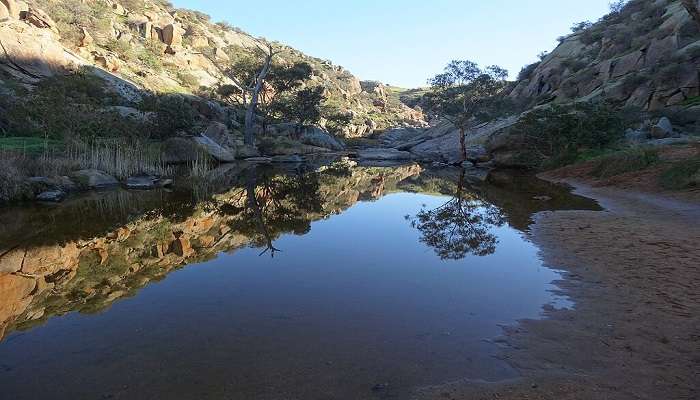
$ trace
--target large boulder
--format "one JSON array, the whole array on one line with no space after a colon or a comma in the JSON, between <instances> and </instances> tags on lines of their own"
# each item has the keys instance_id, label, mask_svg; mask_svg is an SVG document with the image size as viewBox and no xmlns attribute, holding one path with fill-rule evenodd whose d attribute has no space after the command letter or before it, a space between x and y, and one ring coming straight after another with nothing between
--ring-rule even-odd
<instances>
[{"instance_id":1,"label":"large boulder","mask_svg":"<svg viewBox=\"0 0 700 400\"><path fill-rule=\"evenodd\" d=\"M81 186L90 189L97 189L117 186L119 183L115 178L101 171L94 169L88 169L72 172L71 177Z\"/></svg>"},{"instance_id":2,"label":"large boulder","mask_svg":"<svg viewBox=\"0 0 700 400\"><path fill-rule=\"evenodd\" d=\"M0 20L7 19L17 19L21 16L19 14L19 9L17 5L14 0L0 0Z\"/></svg>"},{"instance_id":3,"label":"large boulder","mask_svg":"<svg viewBox=\"0 0 700 400\"><path fill-rule=\"evenodd\" d=\"M54 35L52 31L31 26L19 21L11 21L0 25L0 40L3 46L3 50L0 54L0 67L19 80L29 83L34 83L45 78L74 69L76 65L75 60L67 56L63 47Z\"/></svg>"},{"instance_id":4,"label":"large boulder","mask_svg":"<svg viewBox=\"0 0 700 400\"><path fill-rule=\"evenodd\" d=\"M341 151L345 149L345 144L327 132L317 127L304 127L299 137L301 143L313 146L324 148L335 151Z\"/></svg>"},{"instance_id":5,"label":"large boulder","mask_svg":"<svg viewBox=\"0 0 700 400\"><path fill-rule=\"evenodd\" d=\"M227 163L234 162L236 159L235 142L227 127L219 122L212 122L206 130L200 136L193 138L200 147L203 150L219 162Z\"/></svg>"},{"instance_id":6,"label":"large boulder","mask_svg":"<svg viewBox=\"0 0 700 400\"><path fill-rule=\"evenodd\" d=\"M666 117L662 117L656 125L651 128L651 137L655 139L661 139L669 137L673 134L673 127L671 121Z\"/></svg>"},{"instance_id":7,"label":"large boulder","mask_svg":"<svg viewBox=\"0 0 700 400\"><path fill-rule=\"evenodd\" d=\"M178 24L172 23L174 24L169 24L163 27L160 34L163 43L169 46L182 46L183 34L186 32Z\"/></svg>"},{"instance_id":8,"label":"large boulder","mask_svg":"<svg viewBox=\"0 0 700 400\"><path fill-rule=\"evenodd\" d=\"M23 13L22 18L25 22L36 27L43 29L49 29L54 33L58 35L59 33L58 26L56 22L52 20L52 18L42 10L33 7L29 7L27 11Z\"/></svg>"}]
</instances>

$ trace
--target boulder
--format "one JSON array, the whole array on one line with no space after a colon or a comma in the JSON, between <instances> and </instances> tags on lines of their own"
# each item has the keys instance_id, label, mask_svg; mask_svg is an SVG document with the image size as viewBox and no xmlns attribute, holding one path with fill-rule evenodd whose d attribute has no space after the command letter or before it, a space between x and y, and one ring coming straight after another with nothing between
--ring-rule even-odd
<instances>
[{"instance_id":1,"label":"boulder","mask_svg":"<svg viewBox=\"0 0 700 400\"><path fill-rule=\"evenodd\" d=\"M126 188L132 190L148 190L155 189L157 186L158 178L151 176L134 176L128 178L126 182Z\"/></svg>"},{"instance_id":2,"label":"boulder","mask_svg":"<svg viewBox=\"0 0 700 400\"><path fill-rule=\"evenodd\" d=\"M78 171L72 173L71 177L83 187L91 189L97 189L117 186L119 183L115 178L101 171L94 169L87 169Z\"/></svg>"},{"instance_id":3,"label":"boulder","mask_svg":"<svg viewBox=\"0 0 700 400\"><path fill-rule=\"evenodd\" d=\"M184 31L178 24L168 24L161 29L160 36L163 43L169 46L181 46L183 37Z\"/></svg>"},{"instance_id":4,"label":"boulder","mask_svg":"<svg viewBox=\"0 0 700 400\"><path fill-rule=\"evenodd\" d=\"M345 145L338 139L331 135L327 132L317 127L304 127L299 139L304 144L320 147L335 151L341 151L345 149Z\"/></svg>"},{"instance_id":5,"label":"boulder","mask_svg":"<svg viewBox=\"0 0 700 400\"><path fill-rule=\"evenodd\" d=\"M669 137L673 134L673 127L671 121L666 117L662 117L656 125L651 128L651 137L655 139L661 139Z\"/></svg>"},{"instance_id":6,"label":"boulder","mask_svg":"<svg viewBox=\"0 0 700 400\"><path fill-rule=\"evenodd\" d=\"M20 15L19 14L19 9L15 1L16 0L0 0L0 20L5 19L19 19Z\"/></svg>"},{"instance_id":7,"label":"boulder","mask_svg":"<svg viewBox=\"0 0 700 400\"><path fill-rule=\"evenodd\" d=\"M227 163L234 162L236 158L235 152L228 148L221 145L215 141L203 134L201 136L193 138L195 141L203 151L219 162Z\"/></svg>"},{"instance_id":8,"label":"boulder","mask_svg":"<svg viewBox=\"0 0 700 400\"><path fill-rule=\"evenodd\" d=\"M369 149L364 149L358 152L358 158L362 160L379 161L400 161L409 160L413 159L413 155L409 152L397 150L392 148L367 148Z\"/></svg>"},{"instance_id":9,"label":"boulder","mask_svg":"<svg viewBox=\"0 0 700 400\"><path fill-rule=\"evenodd\" d=\"M41 193L36 196L35 200L41 202L57 203L62 201L66 198L66 193L62 191L58 190L51 191L46 191Z\"/></svg>"},{"instance_id":10,"label":"boulder","mask_svg":"<svg viewBox=\"0 0 700 400\"><path fill-rule=\"evenodd\" d=\"M73 61L67 58L63 47L50 30L42 29L28 25L20 21L11 21L0 25L0 40L3 46L3 50L0 54L0 66L19 80L30 83L71 70L74 66Z\"/></svg>"},{"instance_id":11,"label":"boulder","mask_svg":"<svg viewBox=\"0 0 700 400\"><path fill-rule=\"evenodd\" d=\"M491 156L483 145L475 145L467 147L466 152L466 160L474 164L487 162L491 160Z\"/></svg>"},{"instance_id":12,"label":"boulder","mask_svg":"<svg viewBox=\"0 0 700 400\"><path fill-rule=\"evenodd\" d=\"M81 36L80 47L87 47L93 44L94 40L87 29L83 27L81 29Z\"/></svg>"},{"instance_id":13,"label":"boulder","mask_svg":"<svg viewBox=\"0 0 700 400\"><path fill-rule=\"evenodd\" d=\"M29 7L22 17L25 22L38 28L51 30L54 33L58 35L59 31L56 23L52 20L50 16L43 11L39 9L33 7Z\"/></svg>"},{"instance_id":14,"label":"boulder","mask_svg":"<svg viewBox=\"0 0 700 400\"><path fill-rule=\"evenodd\" d=\"M0 275L11 274L20 271L25 257L25 250L17 248L7 252L0 257Z\"/></svg>"},{"instance_id":15,"label":"boulder","mask_svg":"<svg viewBox=\"0 0 700 400\"><path fill-rule=\"evenodd\" d=\"M625 140L629 143L634 144L638 144L646 141L649 137L648 132L641 129L634 130L632 129L628 129L625 134Z\"/></svg>"}]
</instances>

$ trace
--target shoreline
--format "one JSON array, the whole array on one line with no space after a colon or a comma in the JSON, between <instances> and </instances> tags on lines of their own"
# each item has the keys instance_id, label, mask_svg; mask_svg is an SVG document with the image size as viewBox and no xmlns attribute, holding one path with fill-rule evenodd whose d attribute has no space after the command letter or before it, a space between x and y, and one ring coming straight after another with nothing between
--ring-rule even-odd
<instances>
[{"instance_id":1,"label":"shoreline","mask_svg":"<svg viewBox=\"0 0 700 400\"><path fill-rule=\"evenodd\" d=\"M611 187L594 187L581 181L542 176L546 180L573 186L573 192L599 201L604 211L555 211L536 214L528 236L539 248L545 266L562 272L562 279L556 282L557 293L569 297L576 304L572 310L544 308L543 320L522 320L516 325L505 328L503 337L498 339L503 359L521 373L521 377L512 381L485 383L463 381L419 389L414 399L696 399L700 391L700 257L700 204L692 201L696 193L667 196Z\"/></svg>"}]
</instances>

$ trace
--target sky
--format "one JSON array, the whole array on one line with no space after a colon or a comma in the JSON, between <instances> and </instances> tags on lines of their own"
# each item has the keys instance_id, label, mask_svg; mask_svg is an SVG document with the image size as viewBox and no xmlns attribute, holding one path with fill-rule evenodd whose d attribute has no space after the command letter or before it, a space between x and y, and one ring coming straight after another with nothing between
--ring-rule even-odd
<instances>
[{"instance_id":1,"label":"sky","mask_svg":"<svg viewBox=\"0 0 700 400\"><path fill-rule=\"evenodd\" d=\"M202 11L212 16L214 22L225 20L251 34L287 44L312 56L333 61L337 65L341 65L363 80L376 80L384 83L408 88L425 86L428 79L441 71L451 59L468 59L483 65L499 65L509 70L514 78L523 66L536 61L538 53L554 49L557 37L567 34L574 23L586 20L594 21L608 12L610 0L349 0L342 1L303 0L275 0L253 1L223 0L174 0L175 6Z\"/></svg>"}]
</instances>

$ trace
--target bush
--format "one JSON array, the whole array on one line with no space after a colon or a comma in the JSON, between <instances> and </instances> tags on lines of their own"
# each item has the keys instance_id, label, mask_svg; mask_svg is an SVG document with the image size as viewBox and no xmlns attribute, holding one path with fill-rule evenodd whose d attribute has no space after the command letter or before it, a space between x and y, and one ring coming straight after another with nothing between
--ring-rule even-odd
<instances>
[{"instance_id":1,"label":"bush","mask_svg":"<svg viewBox=\"0 0 700 400\"><path fill-rule=\"evenodd\" d=\"M81 28L84 27L93 35L98 42L105 42L110 36L111 26L110 19L112 14L110 9L106 2L102 1L88 0L65 0L61 1L47 0L36 0L37 5L43 10L57 23L62 39L76 45L82 37Z\"/></svg>"},{"instance_id":2,"label":"bush","mask_svg":"<svg viewBox=\"0 0 700 400\"><path fill-rule=\"evenodd\" d=\"M580 155L587 151L605 149L620 141L623 137L625 128L637 117L633 114L628 116L606 103L577 103L569 105L555 105L545 108L538 109L527 113L513 129L513 133L521 146L521 158L524 163L534 168L546 168L562 166L577 161Z\"/></svg>"},{"instance_id":3,"label":"bush","mask_svg":"<svg viewBox=\"0 0 700 400\"><path fill-rule=\"evenodd\" d=\"M542 62L537 62L526 66L522 68L518 76L518 81L529 80L532 76L532 75L536 69L541 63Z\"/></svg>"},{"instance_id":4,"label":"bush","mask_svg":"<svg viewBox=\"0 0 700 400\"><path fill-rule=\"evenodd\" d=\"M591 171L591 175L600 178L608 178L630 172L641 171L659 162L659 153L657 149L649 148L638 148L612 154L601 158L597 160L595 168Z\"/></svg>"},{"instance_id":5,"label":"bush","mask_svg":"<svg viewBox=\"0 0 700 400\"><path fill-rule=\"evenodd\" d=\"M104 108L115 103L115 96L105 91L103 81L85 70L67 76L57 76L41 81L31 95L18 99L0 98L0 108L5 109L7 122L6 135L11 136L24 136L63 140L86 140L97 137L119 136L137 134L143 131L142 124Z\"/></svg>"},{"instance_id":6,"label":"bush","mask_svg":"<svg viewBox=\"0 0 700 400\"><path fill-rule=\"evenodd\" d=\"M178 72L177 77L181 84L188 88L197 88L199 84L199 78L198 78L194 75L188 72Z\"/></svg>"},{"instance_id":7,"label":"bush","mask_svg":"<svg viewBox=\"0 0 700 400\"><path fill-rule=\"evenodd\" d=\"M165 138L173 136L180 131L189 131L196 126L198 113L192 103L185 96L179 95L166 95L162 96L153 96L145 98L139 108L143 111L155 112L156 115L153 124L153 133L158 138Z\"/></svg>"},{"instance_id":8,"label":"bush","mask_svg":"<svg viewBox=\"0 0 700 400\"><path fill-rule=\"evenodd\" d=\"M700 158L693 159L675 163L661 175L661 184L665 189L674 190L679 190L700 187Z\"/></svg>"}]
</instances>

